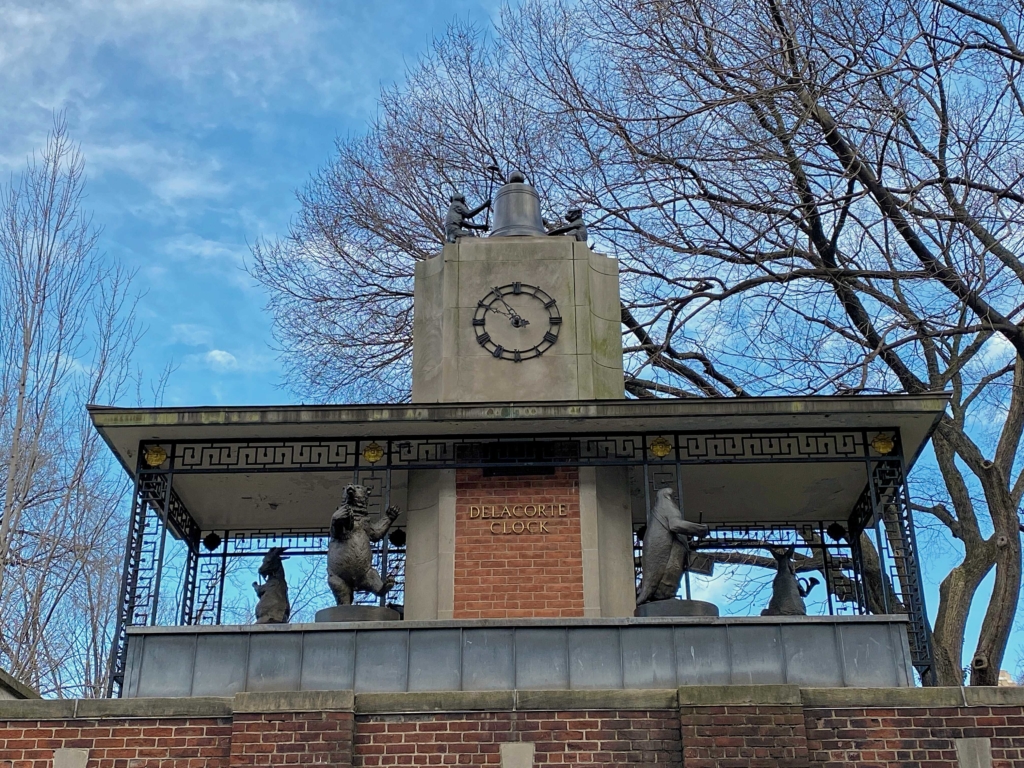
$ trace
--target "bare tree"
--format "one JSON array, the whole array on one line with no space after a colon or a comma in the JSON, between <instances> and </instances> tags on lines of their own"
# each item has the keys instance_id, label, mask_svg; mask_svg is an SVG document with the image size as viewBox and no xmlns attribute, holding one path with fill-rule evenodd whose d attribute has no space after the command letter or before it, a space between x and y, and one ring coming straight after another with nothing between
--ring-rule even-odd
<instances>
[{"instance_id":1,"label":"bare tree","mask_svg":"<svg viewBox=\"0 0 1024 768\"><path fill-rule=\"evenodd\" d=\"M106 264L95 249L97 232L81 208L85 163L69 137L63 117L58 117L41 156L31 158L25 171L0 191L0 550L0 662L15 675L48 694L86 696L102 694L118 581L118 536L111 534L121 529L125 486L86 415L86 402L114 401L124 394L130 378L129 357L138 338L127 272Z\"/></svg>"},{"instance_id":2,"label":"bare tree","mask_svg":"<svg viewBox=\"0 0 1024 768\"><path fill-rule=\"evenodd\" d=\"M563 3L537 0L507 11L493 36L455 26L410 74L406 85L382 94L381 113L366 137L339 142L338 154L301 195L302 213L290 238L258 251L254 274L273 289L277 324L288 355L307 353L292 329L318 311L351 312L323 357L369 381L388 380L390 389L363 385L356 396L390 396L407 390L408 307L411 265L439 248L442 201L451 189L483 195L485 165L522 166L550 206L549 218L572 203L587 210L598 246L619 256L623 272L623 318L628 364L624 387L631 396L721 397L776 393L952 392L951 408L933 440L937 470L915 476L920 517L963 557L943 581L933 630L939 683L960 684L965 624L981 581L994 570L995 586L972 662L971 683L995 685L1021 592L1020 507L1024 486L1020 445L1024 421L1024 267L1019 258L1024 210L1024 98L1020 92L1022 5L993 0L965 7L946 0L798 0ZM353 332L366 317L386 325L375 339L392 357L367 358ZM296 385L310 392L339 392L295 366ZM357 302L336 287L359 283Z\"/></svg>"}]
</instances>

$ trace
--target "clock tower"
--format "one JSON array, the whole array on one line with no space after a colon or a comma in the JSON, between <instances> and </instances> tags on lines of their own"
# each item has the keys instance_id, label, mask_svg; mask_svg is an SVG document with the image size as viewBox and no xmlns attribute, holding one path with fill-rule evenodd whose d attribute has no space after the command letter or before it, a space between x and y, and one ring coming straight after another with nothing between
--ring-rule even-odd
<instances>
[{"instance_id":1,"label":"clock tower","mask_svg":"<svg viewBox=\"0 0 1024 768\"><path fill-rule=\"evenodd\" d=\"M472 213L460 196L453 196L449 240L440 254L416 265L412 403L482 403L577 402L624 398L618 260L590 251L579 212L572 212L566 235L546 235L536 193L520 174L514 174L494 198L494 228L489 237L472 237L463 227ZM514 466L503 458L558 447L557 435L541 441L511 437L461 448L480 451L482 465L449 470L409 472L405 617L410 620L605 617L631 617L635 606L632 522L625 467Z\"/></svg>"},{"instance_id":2,"label":"clock tower","mask_svg":"<svg viewBox=\"0 0 1024 768\"><path fill-rule=\"evenodd\" d=\"M523 181L503 185L495 199L495 229L489 237L462 237L444 247L439 255L417 264L415 279L415 307L412 402L490 402L613 399L623 398L622 344L617 260L591 251L587 243L570 236L545 236L535 190Z\"/></svg>"}]
</instances>

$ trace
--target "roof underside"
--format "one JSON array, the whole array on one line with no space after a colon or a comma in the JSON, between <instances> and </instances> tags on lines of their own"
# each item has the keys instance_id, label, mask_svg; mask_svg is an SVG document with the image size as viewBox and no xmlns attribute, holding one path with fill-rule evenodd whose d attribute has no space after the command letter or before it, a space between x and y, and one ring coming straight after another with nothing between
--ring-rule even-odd
<instances>
[{"instance_id":1,"label":"roof underside","mask_svg":"<svg viewBox=\"0 0 1024 768\"><path fill-rule=\"evenodd\" d=\"M648 434L713 431L899 430L908 465L919 455L946 405L947 396L942 393L906 396L755 398L636 401L632 400L571 402L134 409L90 406L92 421L125 468L133 474L140 442L335 439L366 438L381 441L403 437L461 438L609 434ZM808 463L731 463L683 466L681 474L684 506L688 516L702 516L706 522L738 523L845 520L867 482L864 462ZM203 530L325 528L344 485L352 480L352 471L321 471L175 475L173 486ZM394 471L392 501L403 507L406 472ZM643 519L642 494L633 470L634 517Z\"/></svg>"}]
</instances>

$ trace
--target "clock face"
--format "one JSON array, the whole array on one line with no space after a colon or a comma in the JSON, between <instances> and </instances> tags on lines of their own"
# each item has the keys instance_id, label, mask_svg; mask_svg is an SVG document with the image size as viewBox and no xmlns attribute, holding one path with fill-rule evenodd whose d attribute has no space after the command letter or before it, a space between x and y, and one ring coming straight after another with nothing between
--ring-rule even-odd
<instances>
[{"instance_id":1,"label":"clock face","mask_svg":"<svg viewBox=\"0 0 1024 768\"><path fill-rule=\"evenodd\" d=\"M495 287L479 301L472 321L478 342L496 358L518 362L538 357L550 348L557 341L562 319L554 299L540 288L523 283L515 282Z\"/></svg>"}]
</instances>

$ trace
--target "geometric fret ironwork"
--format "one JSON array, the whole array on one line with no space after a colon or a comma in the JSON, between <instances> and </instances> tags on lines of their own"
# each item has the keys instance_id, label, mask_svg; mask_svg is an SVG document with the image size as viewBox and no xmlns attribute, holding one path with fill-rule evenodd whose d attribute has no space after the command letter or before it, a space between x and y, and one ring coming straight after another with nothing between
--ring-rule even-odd
<instances>
[{"instance_id":1,"label":"geometric fret ironwork","mask_svg":"<svg viewBox=\"0 0 1024 768\"><path fill-rule=\"evenodd\" d=\"M869 610L863 600L863 591L859 583L860 575L850 543L844 540L837 541L826 535L826 523L802 523L795 526L780 524L742 525L724 524L711 526L707 536L691 542L690 563L695 564L691 572L708 576L709 566L718 568L725 564L732 566L760 563L771 558L767 553L774 548L795 547L798 555L794 561L800 576L821 575L824 580L824 611L829 615L867 614ZM636 534L634 542L634 561L636 583L638 590L642 576L641 564L642 542ZM685 597L685 577L678 596Z\"/></svg>"},{"instance_id":2,"label":"geometric fret ironwork","mask_svg":"<svg viewBox=\"0 0 1024 768\"><path fill-rule=\"evenodd\" d=\"M895 449L881 456L871 443L880 430L716 430L636 433L516 434L492 436L319 438L140 442L139 457L147 456L147 447L160 446L168 458L158 467L146 466L141 459L137 468L111 668L110 694L120 694L126 659L126 628L156 622L164 548L168 531L185 554L175 614L181 624L220 624L224 613L225 579L233 559L262 557L273 546L286 546L290 556L322 557L327 551L327 530L217 531L209 549L201 542L202 532L172 486L175 475L283 472L343 472L370 489L371 516L381 515L389 503L392 470L504 467L532 473L559 466L643 466L648 504L659 487L672 487L681 492L681 465L864 462L867 483L838 541L826 532L827 522L713 526L708 537L694 544L694 568L702 555L716 555L732 562L742 561L743 553L789 544L811 555L802 564L824 576L828 613L906 611L910 619L909 638L913 663L926 681L931 672L931 654L918 559L897 429L881 430L893 436ZM396 586L388 595L389 602L404 603L404 547L396 547L386 538L374 546L374 568L396 577ZM888 579L879 592L864 564L873 556ZM861 533L875 536L871 552L864 552Z\"/></svg>"},{"instance_id":3,"label":"geometric fret ironwork","mask_svg":"<svg viewBox=\"0 0 1024 768\"><path fill-rule=\"evenodd\" d=\"M926 685L934 680L933 658L918 551L909 501L903 460L898 451L884 457L872 456L866 459L868 483L851 512L849 526L854 563L859 572L859 582L865 591L863 601L872 611L880 613L906 613L909 619L908 636L912 663ZM877 574L864 573L865 563L877 561ZM861 534L865 534L873 552L863 552Z\"/></svg>"},{"instance_id":4,"label":"geometric fret ironwork","mask_svg":"<svg viewBox=\"0 0 1024 768\"><path fill-rule=\"evenodd\" d=\"M871 453L866 430L775 431L668 432L647 434L513 435L497 436L487 439L422 437L345 439L241 440L194 441L142 443L142 452L150 445L160 445L169 455L166 468L144 469L143 473L173 472L179 474L252 472L327 471L367 469L414 469L487 466L497 461L510 465L611 465L764 462L848 461L868 458ZM364 448L375 442L384 454L374 463L363 456ZM651 443L658 439L664 451L652 452Z\"/></svg>"},{"instance_id":5,"label":"geometric fret ironwork","mask_svg":"<svg viewBox=\"0 0 1024 768\"><path fill-rule=\"evenodd\" d=\"M164 538L164 517L155 511L163 509L171 489L167 478L160 476L144 476L137 471L132 503L116 625L112 646L108 695L120 694L126 661L126 631L128 626L139 626L151 623L157 592L161 561L160 545Z\"/></svg>"},{"instance_id":6,"label":"geometric fret ironwork","mask_svg":"<svg viewBox=\"0 0 1024 768\"><path fill-rule=\"evenodd\" d=\"M932 655L929 630L926 616L921 573L910 506L908 500L902 461L896 458L873 461L871 476L877 513L885 532L884 540L888 549L888 581L897 588L903 608L910 617L909 642L912 662L926 683L933 682Z\"/></svg>"},{"instance_id":7,"label":"geometric fret ironwork","mask_svg":"<svg viewBox=\"0 0 1024 768\"><path fill-rule=\"evenodd\" d=\"M198 606L193 623L200 625L217 625L221 623L223 604L224 582L230 563L243 558L261 559L271 547L286 547L286 557L325 556L328 550L328 534L325 529L305 530L224 532L219 546L214 550L201 553L199 557L200 578L198 583L196 601ZM357 594L354 600L356 604L374 605L389 604L403 605L405 586L405 549L394 545L387 539L372 544L372 565L379 573L393 575L395 584L384 599L365 592Z\"/></svg>"}]
</instances>

